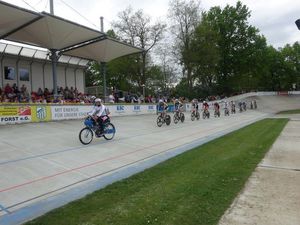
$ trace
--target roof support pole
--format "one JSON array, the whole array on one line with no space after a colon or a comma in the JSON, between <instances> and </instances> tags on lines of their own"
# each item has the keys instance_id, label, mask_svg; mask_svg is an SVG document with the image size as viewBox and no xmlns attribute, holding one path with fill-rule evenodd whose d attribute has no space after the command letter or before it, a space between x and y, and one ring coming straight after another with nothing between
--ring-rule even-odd
<instances>
[{"instance_id":1,"label":"roof support pole","mask_svg":"<svg viewBox=\"0 0 300 225\"><path fill-rule=\"evenodd\" d=\"M106 92L106 80L107 66L106 62L101 62L101 73L103 77L103 101L106 102L107 93Z\"/></svg>"},{"instance_id":2,"label":"roof support pole","mask_svg":"<svg viewBox=\"0 0 300 225\"><path fill-rule=\"evenodd\" d=\"M53 92L54 98L56 98L58 94L57 85L57 62L59 57L56 50L55 49L51 49L50 52L51 52L50 57L52 64L53 83Z\"/></svg>"},{"instance_id":3,"label":"roof support pole","mask_svg":"<svg viewBox=\"0 0 300 225\"><path fill-rule=\"evenodd\" d=\"M53 0L50 0L50 14L54 15L54 5Z\"/></svg>"}]
</instances>

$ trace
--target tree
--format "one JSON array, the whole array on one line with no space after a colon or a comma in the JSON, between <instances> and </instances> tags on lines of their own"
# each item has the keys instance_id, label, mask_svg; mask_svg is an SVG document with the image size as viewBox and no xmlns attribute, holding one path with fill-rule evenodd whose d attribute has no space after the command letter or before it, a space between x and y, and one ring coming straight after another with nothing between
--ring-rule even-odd
<instances>
[{"instance_id":1,"label":"tree","mask_svg":"<svg viewBox=\"0 0 300 225\"><path fill-rule=\"evenodd\" d=\"M195 85L202 90L202 94L211 95L214 90L216 84L217 78L217 71L218 65L220 58L218 43L219 38L217 33L203 20L198 26L195 31L191 44L191 52L193 68L193 76Z\"/></svg>"},{"instance_id":2,"label":"tree","mask_svg":"<svg viewBox=\"0 0 300 225\"><path fill-rule=\"evenodd\" d=\"M151 60L150 57L150 52L153 47L162 39L163 35L166 25L161 22L151 23L151 18L147 15L141 10L134 12L131 7L129 7L123 11L118 14L119 19L112 24L115 31L117 35L120 39L145 50L141 53L141 57L137 56L136 58L138 66L137 71L138 76L136 77L139 87L146 84L149 77L147 71L147 64L149 64Z\"/></svg>"},{"instance_id":3,"label":"tree","mask_svg":"<svg viewBox=\"0 0 300 225\"><path fill-rule=\"evenodd\" d=\"M192 72L193 68L192 64L191 47L191 43L194 32L199 23L200 19L201 12L200 5L200 1L196 0L185 1L183 0L172 0L169 4L169 16L171 19L172 26L171 29L172 33L175 37L174 51L177 56L180 63L183 67L183 74L186 78L187 85L190 90L193 86Z\"/></svg>"},{"instance_id":4,"label":"tree","mask_svg":"<svg viewBox=\"0 0 300 225\"><path fill-rule=\"evenodd\" d=\"M257 40L261 44L263 43L264 37L259 35L259 30L253 26L250 25L248 19L250 18L251 14L247 6L238 1L235 6L231 6L227 5L223 10L219 6L211 8L208 12L203 14L203 19L218 33L219 37L218 45L220 50L220 58L218 72L218 83L220 87L218 91L228 93L235 91L240 91L245 85L245 80L249 80L253 75L251 69L257 67L253 65L251 60L256 57L256 54L260 54L261 49L257 48Z\"/></svg>"}]
</instances>

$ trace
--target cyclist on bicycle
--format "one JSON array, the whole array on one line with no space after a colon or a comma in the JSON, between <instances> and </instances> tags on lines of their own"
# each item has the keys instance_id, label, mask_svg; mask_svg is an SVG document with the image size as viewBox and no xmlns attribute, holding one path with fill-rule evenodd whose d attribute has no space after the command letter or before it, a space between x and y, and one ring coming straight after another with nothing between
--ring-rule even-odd
<instances>
[{"instance_id":1,"label":"cyclist on bicycle","mask_svg":"<svg viewBox=\"0 0 300 225\"><path fill-rule=\"evenodd\" d=\"M160 98L158 105L158 111L161 112L163 119L165 116L169 106L168 105L168 104L161 99Z\"/></svg>"},{"instance_id":2,"label":"cyclist on bicycle","mask_svg":"<svg viewBox=\"0 0 300 225\"><path fill-rule=\"evenodd\" d=\"M87 114L90 115L94 120L94 121L98 123L100 128L100 132L103 133L103 121L102 119L105 115L106 117L106 108L103 103L102 105L102 100L100 98L96 98L94 102L95 104L93 110Z\"/></svg>"},{"instance_id":3,"label":"cyclist on bicycle","mask_svg":"<svg viewBox=\"0 0 300 225\"><path fill-rule=\"evenodd\" d=\"M203 101L202 109L205 111L208 111L209 107L208 103L205 101Z\"/></svg>"},{"instance_id":4,"label":"cyclist on bicycle","mask_svg":"<svg viewBox=\"0 0 300 225\"><path fill-rule=\"evenodd\" d=\"M216 113L219 113L220 107L219 103L217 102L215 102L214 105L214 109Z\"/></svg>"},{"instance_id":5,"label":"cyclist on bicycle","mask_svg":"<svg viewBox=\"0 0 300 225\"><path fill-rule=\"evenodd\" d=\"M197 99L193 99L192 102L192 110L195 110L197 113L199 108L198 104L198 100Z\"/></svg>"},{"instance_id":6,"label":"cyclist on bicycle","mask_svg":"<svg viewBox=\"0 0 300 225\"><path fill-rule=\"evenodd\" d=\"M177 113L181 112L183 108L183 106L182 102L177 99L175 99L174 106L174 108L176 112Z\"/></svg>"}]
</instances>

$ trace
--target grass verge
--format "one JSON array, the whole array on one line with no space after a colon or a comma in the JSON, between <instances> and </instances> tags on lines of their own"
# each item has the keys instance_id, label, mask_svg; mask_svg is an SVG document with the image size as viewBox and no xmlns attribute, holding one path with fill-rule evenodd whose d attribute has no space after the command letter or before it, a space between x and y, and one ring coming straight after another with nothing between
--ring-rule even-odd
<instances>
[{"instance_id":1,"label":"grass verge","mask_svg":"<svg viewBox=\"0 0 300 225\"><path fill-rule=\"evenodd\" d=\"M277 114L300 114L300 109L295 109L297 110L292 110L282 111Z\"/></svg>"},{"instance_id":2,"label":"grass verge","mask_svg":"<svg viewBox=\"0 0 300 225\"><path fill-rule=\"evenodd\" d=\"M281 132L288 120L284 119L265 119L222 137L169 160L143 172L122 181L115 183L84 198L52 211L45 215L32 221L27 224L84 225L92 225L96 224L103 225L138 225L151 224L172 225L217 224L222 215L242 188L252 172Z\"/></svg>"}]
</instances>

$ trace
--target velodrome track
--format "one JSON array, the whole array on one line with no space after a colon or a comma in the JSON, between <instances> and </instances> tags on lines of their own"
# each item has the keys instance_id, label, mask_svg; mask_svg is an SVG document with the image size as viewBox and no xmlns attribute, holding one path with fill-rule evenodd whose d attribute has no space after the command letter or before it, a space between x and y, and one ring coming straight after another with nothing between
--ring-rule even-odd
<instances>
[{"instance_id":1,"label":"velodrome track","mask_svg":"<svg viewBox=\"0 0 300 225\"><path fill-rule=\"evenodd\" d=\"M300 97L271 96L253 97L258 101L259 110L251 110L226 117L222 114L221 118L212 118L208 120L190 121L189 112L185 113L186 119L185 123L172 124L168 126L164 125L160 128L156 126L156 115L147 116L117 117L111 119L117 129L116 139L107 142L103 139L94 139L90 145L84 146L78 141L78 133L83 126L82 121L64 121L44 123L38 123L4 126L0 126L0 177L0 224L18 224L35 217L95 190L117 180L121 179L158 163L164 160L198 145L266 117L271 117L276 111L296 108L300 108Z\"/></svg>"}]
</instances>

